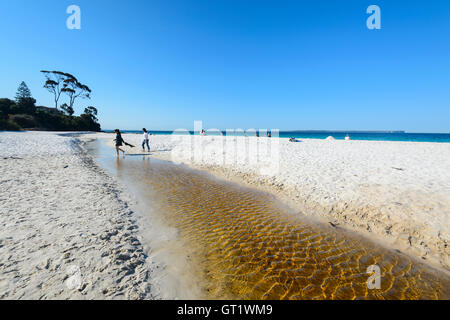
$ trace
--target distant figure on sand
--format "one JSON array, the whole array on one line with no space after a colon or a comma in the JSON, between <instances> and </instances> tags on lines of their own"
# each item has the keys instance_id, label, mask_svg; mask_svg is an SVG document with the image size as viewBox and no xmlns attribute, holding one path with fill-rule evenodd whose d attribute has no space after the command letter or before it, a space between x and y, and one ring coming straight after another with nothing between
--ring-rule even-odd
<instances>
[{"instance_id":1,"label":"distant figure on sand","mask_svg":"<svg viewBox=\"0 0 450 320\"><path fill-rule=\"evenodd\" d=\"M124 144L128 146L133 147L135 147L134 146L125 142L122 137L119 129L115 129L116 137L114 140L115 141L115 145L117 153L117 156L119 156L119 151L122 151L124 155L125 153L125 151L119 148Z\"/></svg>"},{"instance_id":2,"label":"distant figure on sand","mask_svg":"<svg viewBox=\"0 0 450 320\"><path fill-rule=\"evenodd\" d=\"M206 136L206 133L204 129L202 129L200 133L201 136Z\"/></svg>"},{"instance_id":3,"label":"distant figure on sand","mask_svg":"<svg viewBox=\"0 0 450 320\"><path fill-rule=\"evenodd\" d=\"M149 151L150 153L149 138L149 134L146 129L147 128L144 128L142 129L143 133L143 137L142 148L145 153L145 146L147 146L148 153Z\"/></svg>"},{"instance_id":4,"label":"distant figure on sand","mask_svg":"<svg viewBox=\"0 0 450 320\"><path fill-rule=\"evenodd\" d=\"M345 138L345 141L350 141L351 139L349 135L347 134Z\"/></svg>"}]
</instances>

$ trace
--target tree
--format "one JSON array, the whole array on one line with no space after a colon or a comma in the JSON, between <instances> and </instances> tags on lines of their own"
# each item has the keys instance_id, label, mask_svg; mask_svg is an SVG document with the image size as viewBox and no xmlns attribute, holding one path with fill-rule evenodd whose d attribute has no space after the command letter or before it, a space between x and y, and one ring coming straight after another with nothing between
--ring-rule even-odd
<instances>
[{"instance_id":1,"label":"tree","mask_svg":"<svg viewBox=\"0 0 450 320\"><path fill-rule=\"evenodd\" d=\"M76 99L78 98L87 99L85 98L90 99L90 95L91 91L89 87L79 82L73 75L67 74L68 77L64 80L64 88L61 90L69 96L69 107L73 109L74 104Z\"/></svg>"},{"instance_id":2,"label":"tree","mask_svg":"<svg viewBox=\"0 0 450 320\"><path fill-rule=\"evenodd\" d=\"M1 100L0 98L0 118L7 119L9 114L11 113L11 109L15 106L15 102L11 100L6 98L2 98Z\"/></svg>"},{"instance_id":3,"label":"tree","mask_svg":"<svg viewBox=\"0 0 450 320\"><path fill-rule=\"evenodd\" d=\"M92 106L88 106L88 107L84 109L84 114L88 116L93 122L97 123L98 121L98 120L97 116L98 112L96 108Z\"/></svg>"},{"instance_id":4,"label":"tree","mask_svg":"<svg viewBox=\"0 0 450 320\"><path fill-rule=\"evenodd\" d=\"M55 107L57 110L58 108L58 102L60 98L62 91L65 87L64 79L65 80L71 77L71 75L63 72L57 71L50 71L42 70L41 72L45 75L46 79L46 81L44 85L44 89L45 88L54 95Z\"/></svg>"},{"instance_id":5,"label":"tree","mask_svg":"<svg viewBox=\"0 0 450 320\"><path fill-rule=\"evenodd\" d=\"M16 104L10 108L11 113L16 114L22 113L29 114L33 114L35 110L35 104L36 100L31 96L31 92L25 82L22 81L18 88L15 98L16 102Z\"/></svg>"},{"instance_id":6,"label":"tree","mask_svg":"<svg viewBox=\"0 0 450 320\"><path fill-rule=\"evenodd\" d=\"M74 112L74 109L70 106L65 103L62 106L61 104L61 108L67 115L72 116L73 116Z\"/></svg>"},{"instance_id":7,"label":"tree","mask_svg":"<svg viewBox=\"0 0 450 320\"><path fill-rule=\"evenodd\" d=\"M36 100L33 98L23 98L25 99L21 99L11 110L12 110L12 113L22 113L31 115L34 114L36 109L35 104Z\"/></svg>"},{"instance_id":8,"label":"tree","mask_svg":"<svg viewBox=\"0 0 450 320\"><path fill-rule=\"evenodd\" d=\"M101 129L99 122L98 124L97 113L97 109L94 107L90 106L86 108L85 107L84 113L79 116L81 117L79 117L81 121L80 126L84 129L82 130L96 131L100 131Z\"/></svg>"},{"instance_id":9,"label":"tree","mask_svg":"<svg viewBox=\"0 0 450 320\"><path fill-rule=\"evenodd\" d=\"M15 98L15 99L18 104L21 100L25 99L29 99L32 98L31 92L30 90L24 81L22 81L18 88Z\"/></svg>"}]
</instances>

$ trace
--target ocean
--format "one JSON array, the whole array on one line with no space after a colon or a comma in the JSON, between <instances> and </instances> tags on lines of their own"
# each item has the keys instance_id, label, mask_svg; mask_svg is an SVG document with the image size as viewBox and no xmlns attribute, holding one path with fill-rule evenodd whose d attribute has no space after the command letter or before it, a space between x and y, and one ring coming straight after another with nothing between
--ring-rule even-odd
<instances>
[{"instance_id":1,"label":"ocean","mask_svg":"<svg viewBox=\"0 0 450 320\"><path fill-rule=\"evenodd\" d=\"M348 134L352 140L390 141L421 142L429 142L450 143L450 133L409 133L401 131L377 132L351 131L279 131L279 137L284 138L309 139L325 139L330 136L331 136L338 140L344 140ZM172 134L174 131L148 131L154 135L165 135ZM218 134L226 135L225 131L207 132L207 135L220 135ZM123 133L134 133L138 134L143 132L139 130L122 130ZM236 136L249 135L254 136L254 132L244 133L234 133L231 135ZM260 136L266 135L266 133L261 131ZM113 130L105 130L105 132L113 132ZM189 133L194 134L191 130Z\"/></svg>"}]
</instances>

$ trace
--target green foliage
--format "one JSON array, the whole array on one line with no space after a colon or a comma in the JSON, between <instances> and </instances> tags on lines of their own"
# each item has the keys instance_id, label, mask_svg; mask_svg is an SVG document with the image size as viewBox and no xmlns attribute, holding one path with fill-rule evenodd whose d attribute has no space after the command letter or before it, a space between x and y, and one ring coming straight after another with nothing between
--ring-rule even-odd
<instances>
[{"instance_id":1,"label":"green foliage","mask_svg":"<svg viewBox=\"0 0 450 320\"><path fill-rule=\"evenodd\" d=\"M74 112L74 110L70 105L64 104L62 106L61 104L61 109L63 110L66 115L73 116Z\"/></svg>"},{"instance_id":2,"label":"green foliage","mask_svg":"<svg viewBox=\"0 0 450 320\"><path fill-rule=\"evenodd\" d=\"M16 114L10 116L9 121L14 123L18 125L21 128L29 129L38 127L34 116L27 114Z\"/></svg>"},{"instance_id":3,"label":"green foliage","mask_svg":"<svg viewBox=\"0 0 450 320\"><path fill-rule=\"evenodd\" d=\"M83 84L79 82L77 78L71 74L59 71L52 71L42 70L42 72L46 78L46 82L44 84L44 88L54 95L55 107L58 108L58 104L60 97L62 93L66 94L69 98L69 106L73 109L75 102L77 98L90 99L91 90L88 86Z\"/></svg>"},{"instance_id":4,"label":"green foliage","mask_svg":"<svg viewBox=\"0 0 450 320\"><path fill-rule=\"evenodd\" d=\"M97 122L98 122L98 120L97 116L98 112L96 108L92 106L87 106L89 107L85 108L84 113L85 114L90 117L92 121Z\"/></svg>"},{"instance_id":5,"label":"green foliage","mask_svg":"<svg viewBox=\"0 0 450 320\"><path fill-rule=\"evenodd\" d=\"M46 78L46 82L45 82L43 87L53 94L55 103L55 108L58 109L58 104L62 91L64 87L64 81L69 77L73 77L69 74L67 74L63 72L57 71L52 71L42 70L41 72L43 73Z\"/></svg>"},{"instance_id":6,"label":"green foliage","mask_svg":"<svg viewBox=\"0 0 450 320\"><path fill-rule=\"evenodd\" d=\"M22 81L18 88L15 99L17 103L19 103L23 100L25 99L28 100L32 98L31 92L30 90L24 81Z\"/></svg>"},{"instance_id":7,"label":"green foliage","mask_svg":"<svg viewBox=\"0 0 450 320\"><path fill-rule=\"evenodd\" d=\"M87 86L79 82L74 76L67 74L67 78L64 81L62 92L66 94L69 98L69 105L72 110L76 99L79 98L86 99L90 99L91 89Z\"/></svg>"},{"instance_id":8,"label":"green foliage","mask_svg":"<svg viewBox=\"0 0 450 320\"><path fill-rule=\"evenodd\" d=\"M97 116L98 112L95 107L91 106L84 109L84 113L79 116L73 116L74 112L73 105L76 98L90 98L91 89L77 80L73 75L57 71L44 71L40 71L45 75L46 79L44 86L47 90L54 94L55 104L55 108L35 107L36 100L32 98L31 93L25 82L20 83L16 96L16 101L4 98L0 100L0 130L11 130L34 129L56 131L100 131L101 129ZM60 107L64 112L57 111L58 103L61 93L66 93L70 99L69 104L64 104Z\"/></svg>"},{"instance_id":9,"label":"green foliage","mask_svg":"<svg viewBox=\"0 0 450 320\"><path fill-rule=\"evenodd\" d=\"M11 106L10 110L12 115L13 114L22 114L20 113L27 114L34 114L35 110L35 104L36 100L33 98L21 98L16 104Z\"/></svg>"},{"instance_id":10,"label":"green foliage","mask_svg":"<svg viewBox=\"0 0 450 320\"><path fill-rule=\"evenodd\" d=\"M56 131L100 131L101 129L100 124L96 121L96 108L85 108L90 111L79 116L72 116L35 108L32 112L26 113L17 112L22 109L11 100L7 99L0 99L0 130L18 130L34 128L33 129Z\"/></svg>"},{"instance_id":11,"label":"green foliage","mask_svg":"<svg viewBox=\"0 0 450 320\"><path fill-rule=\"evenodd\" d=\"M21 127L12 121L1 119L0 120L0 130L18 131L21 130Z\"/></svg>"},{"instance_id":12,"label":"green foliage","mask_svg":"<svg viewBox=\"0 0 450 320\"><path fill-rule=\"evenodd\" d=\"M11 110L11 108L15 106L15 102L12 100L5 98L1 99L0 100L0 119L6 120L7 118L8 120L8 114L12 113Z\"/></svg>"},{"instance_id":13,"label":"green foliage","mask_svg":"<svg viewBox=\"0 0 450 320\"><path fill-rule=\"evenodd\" d=\"M35 116L36 121L40 124L40 127L53 131L100 131L101 129L99 124L92 121L90 117L87 117L83 114L79 116L69 116L67 115L38 110Z\"/></svg>"},{"instance_id":14,"label":"green foliage","mask_svg":"<svg viewBox=\"0 0 450 320\"><path fill-rule=\"evenodd\" d=\"M83 114L81 114L79 118L81 119L80 124L81 125L86 128L90 128L88 129L80 129L83 130L96 131L100 131L101 129L100 124L92 119L89 115Z\"/></svg>"}]
</instances>

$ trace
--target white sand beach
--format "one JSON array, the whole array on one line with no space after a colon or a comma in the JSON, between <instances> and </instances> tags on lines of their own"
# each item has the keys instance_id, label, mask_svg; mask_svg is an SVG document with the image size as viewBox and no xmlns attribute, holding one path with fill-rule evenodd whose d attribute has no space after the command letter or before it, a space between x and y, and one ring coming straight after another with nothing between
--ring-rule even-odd
<instances>
[{"instance_id":1,"label":"white sand beach","mask_svg":"<svg viewBox=\"0 0 450 320\"><path fill-rule=\"evenodd\" d=\"M150 284L151 272L155 267L142 244L139 228L139 218L130 207L130 198L123 193L115 181L100 168L80 149L77 139L44 132L20 132L16 133L0 132L0 299L146 299L155 297L155 292Z\"/></svg>"},{"instance_id":2,"label":"white sand beach","mask_svg":"<svg viewBox=\"0 0 450 320\"><path fill-rule=\"evenodd\" d=\"M151 137L152 156L187 164L196 168L205 169L218 176L274 193L283 201L298 209L299 213L352 230L445 270L450 270L448 241L450 236L450 143L323 140L306 139L293 143L286 139L221 137L215 136L155 136ZM128 153L141 153L141 134L123 134L125 140L137 148L123 147ZM97 138L107 139L109 146L113 146L113 134L96 134Z\"/></svg>"},{"instance_id":3,"label":"white sand beach","mask_svg":"<svg viewBox=\"0 0 450 320\"><path fill-rule=\"evenodd\" d=\"M149 232L132 195L101 167L80 146L80 140L103 139L112 147L114 135L103 133L78 135L40 132L0 132L0 299L149 299L186 297L173 290L167 276L160 272L165 267L152 253L148 240ZM432 143L304 140L294 144L283 138L268 149L279 153L275 157L259 144L268 142L268 138L251 138L193 137L151 136L152 156L183 163L208 171L218 176L256 187L275 194L302 214L352 230L423 260L448 272L449 265L450 163L450 143ZM125 140L137 146L133 149L125 147L128 153L140 154L141 134L123 134ZM193 156L193 150L201 150L200 155ZM192 144L203 147L192 149ZM273 167L272 159L279 165Z\"/></svg>"}]
</instances>

